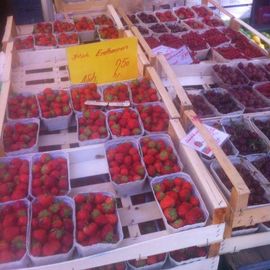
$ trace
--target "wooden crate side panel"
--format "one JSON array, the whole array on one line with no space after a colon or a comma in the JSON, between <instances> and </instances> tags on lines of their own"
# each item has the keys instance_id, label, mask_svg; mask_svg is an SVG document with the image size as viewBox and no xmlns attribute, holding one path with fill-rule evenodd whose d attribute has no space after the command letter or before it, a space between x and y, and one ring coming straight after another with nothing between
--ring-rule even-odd
<instances>
[{"instance_id":1,"label":"wooden crate side panel","mask_svg":"<svg viewBox=\"0 0 270 270\"><path fill-rule=\"evenodd\" d=\"M3 126L5 119L5 115L7 104L7 102L10 90L10 81L6 81L8 82L3 82L2 85L0 95L0 138L2 138L3 134L2 135L3 130Z\"/></svg>"},{"instance_id":2,"label":"wooden crate side panel","mask_svg":"<svg viewBox=\"0 0 270 270\"><path fill-rule=\"evenodd\" d=\"M8 16L7 19L6 23L5 30L2 40L3 49L5 52L8 41L11 41L12 37L16 36L16 27L15 22L13 16Z\"/></svg>"},{"instance_id":3,"label":"wooden crate side panel","mask_svg":"<svg viewBox=\"0 0 270 270\"><path fill-rule=\"evenodd\" d=\"M174 267L169 270L172 270L209 270L217 270L218 268L219 260L219 256L216 256L216 257L198 261L192 263L186 264L179 266Z\"/></svg>"}]
</instances>

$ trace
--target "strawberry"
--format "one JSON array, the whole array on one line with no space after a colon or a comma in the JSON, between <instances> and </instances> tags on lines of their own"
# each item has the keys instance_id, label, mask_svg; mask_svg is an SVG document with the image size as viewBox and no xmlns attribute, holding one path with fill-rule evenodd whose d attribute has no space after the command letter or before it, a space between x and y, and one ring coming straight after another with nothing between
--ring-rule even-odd
<instances>
[{"instance_id":1,"label":"strawberry","mask_svg":"<svg viewBox=\"0 0 270 270\"><path fill-rule=\"evenodd\" d=\"M102 209L103 213L107 214L108 213L113 213L115 210L115 202L112 198L108 198L104 201L106 202L103 202L101 206L102 206Z\"/></svg>"},{"instance_id":2,"label":"strawberry","mask_svg":"<svg viewBox=\"0 0 270 270\"><path fill-rule=\"evenodd\" d=\"M189 203L190 201L190 205L191 204L196 207L197 206L201 205L200 204L200 202L198 198L193 195L190 197Z\"/></svg>"},{"instance_id":3,"label":"strawberry","mask_svg":"<svg viewBox=\"0 0 270 270\"><path fill-rule=\"evenodd\" d=\"M203 222L205 218L203 213L201 209L199 207L196 207L192 208L187 214L186 212L186 216L185 216L187 224L194 224L199 222Z\"/></svg>"},{"instance_id":4,"label":"strawberry","mask_svg":"<svg viewBox=\"0 0 270 270\"><path fill-rule=\"evenodd\" d=\"M91 223L87 225L83 228L83 230L84 234L88 236L91 236L95 234L98 229L98 227L96 223Z\"/></svg>"},{"instance_id":5,"label":"strawberry","mask_svg":"<svg viewBox=\"0 0 270 270\"><path fill-rule=\"evenodd\" d=\"M175 203L175 199L169 196L165 195L165 196L160 202L161 209L163 210L167 208L171 208L174 207L176 202Z\"/></svg>"},{"instance_id":6,"label":"strawberry","mask_svg":"<svg viewBox=\"0 0 270 270\"><path fill-rule=\"evenodd\" d=\"M169 223L172 222L174 222L178 217L177 212L175 208L165 208L163 211L164 215Z\"/></svg>"},{"instance_id":7,"label":"strawberry","mask_svg":"<svg viewBox=\"0 0 270 270\"><path fill-rule=\"evenodd\" d=\"M178 215L182 218L185 218L186 215L189 210L193 207L190 203L184 202L182 203L178 206L177 211Z\"/></svg>"},{"instance_id":8,"label":"strawberry","mask_svg":"<svg viewBox=\"0 0 270 270\"><path fill-rule=\"evenodd\" d=\"M49 256L54 255L60 252L61 248L61 245L59 241L57 240L52 240L52 241L45 243L42 249L42 255L45 256Z\"/></svg>"},{"instance_id":9,"label":"strawberry","mask_svg":"<svg viewBox=\"0 0 270 270\"><path fill-rule=\"evenodd\" d=\"M113 225L117 224L118 220L118 217L114 214L106 214L105 216L109 224Z\"/></svg>"}]
</instances>

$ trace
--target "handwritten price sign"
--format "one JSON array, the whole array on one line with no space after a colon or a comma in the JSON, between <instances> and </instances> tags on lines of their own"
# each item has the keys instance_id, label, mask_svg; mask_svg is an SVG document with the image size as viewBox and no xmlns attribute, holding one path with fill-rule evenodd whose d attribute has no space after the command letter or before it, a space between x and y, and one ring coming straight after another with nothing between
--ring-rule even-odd
<instances>
[{"instance_id":1,"label":"handwritten price sign","mask_svg":"<svg viewBox=\"0 0 270 270\"><path fill-rule=\"evenodd\" d=\"M67 54L71 83L84 83L88 82L103 83L120 81L133 79L138 77L137 42L136 38L130 37L132 38L125 38L106 41L90 44L71 47L67 49Z\"/></svg>"}]
</instances>

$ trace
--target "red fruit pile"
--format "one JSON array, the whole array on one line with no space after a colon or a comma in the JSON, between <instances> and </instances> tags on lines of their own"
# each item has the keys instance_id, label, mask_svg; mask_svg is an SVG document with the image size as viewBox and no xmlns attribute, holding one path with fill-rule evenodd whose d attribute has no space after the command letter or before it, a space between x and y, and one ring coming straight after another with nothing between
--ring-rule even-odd
<instances>
[{"instance_id":1,"label":"red fruit pile","mask_svg":"<svg viewBox=\"0 0 270 270\"><path fill-rule=\"evenodd\" d=\"M15 158L8 162L0 162L0 202L4 202L13 200L17 200L25 198L28 194L29 178L29 160L23 160L19 158Z\"/></svg>"},{"instance_id":2,"label":"red fruit pile","mask_svg":"<svg viewBox=\"0 0 270 270\"><path fill-rule=\"evenodd\" d=\"M39 115L39 114L37 102L36 97L31 95L29 96L17 95L13 95L15 96L11 96L8 100L8 117L12 119L31 118L40 116Z\"/></svg>"},{"instance_id":3,"label":"red fruit pile","mask_svg":"<svg viewBox=\"0 0 270 270\"><path fill-rule=\"evenodd\" d=\"M71 32L75 30L75 25L73 23L65 21L56 20L54 23L54 32L58 33L67 32Z\"/></svg>"},{"instance_id":4,"label":"red fruit pile","mask_svg":"<svg viewBox=\"0 0 270 270\"><path fill-rule=\"evenodd\" d=\"M251 43L249 40L245 40L241 39L243 40L239 40L234 43L234 46L240 50L247 58L252 58L263 57L265 56L259 48Z\"/></svg>"},{"instance_id":5,"label":"red fruit pile","mask_svg":"<svg viewBox=\"0 0 270 270\"><path fill-rule=\"evenodd\" d=\"M96 110L89 110L83 112L83 116L78 118L78 122L79 126L78 125L79 136L79 140L81 141L97 139L100 139L108 137L108 133L106 125L106 115L102 111Z\"/></svg>"},{"instance_id":6,"label":"red fruit pile","mask_svg":"<svg viewBox=\"0 0 270 270\"><path fill-rule=\"evenodd\" d=\"M184 45L183 41L178 37L174 35L170 34L162 34L159 38L160 41L162 45L166 45L165 46L177 49Z\"/></svg>"},{"instance_id":7,"label":"red fruit pile","mask_svg":"<svg viewBox=\"0 0 270 270\"><path fill-rule=\"evenodd\" d=\"M192 8L196 13L199 17L208 17L213 15L213 12L206 7L204 6L192 6Z\"/></svg>"},{"instance_id":8,"label":"red fruit pile","mask_svg":"<svg viewBox=\"0 0 270 270\"><path fill-rule=\"evenodd\" d=\"M16 49L16 50L33 49L34 47L34 40L33 36L28 36L24 38L23 37L19 37L15 39L14 45Z\"/></svg>"},{"instance_id":9,"label":"red fruit pile","mask_svg":"<svg viewBox=\"0 0 270 270\"><path fill-rule=\"evenodd\" d=\"M193 95L189 94L188 96L191 101L192 104L194 108L194 110L198 116L203 117L212 116L214 115L214 111L212 109L209 105L201 95Z\"/></svg>"},{"instance_id":10,"label":"red fruit pile","mask_svg":"<svg viewBox=\"0 0 270 270\"><path fill-rule=\"evenodd\" d=\"M153 139L149 137L143 137L140 143L143 155L143 159L149 176L153 177L161 175L173 173L181 171L178 161L177 157L174 153L174 150L165 139Z\"/></svg>"},{"instance_id":11,"label":"red fruit pile","mask_svg":"<svg viewBox=\"0 0 270 270\"><path fill-rule=\"evenodd\" d=\"M151 49L155 48L161 45L161 42L157 39L151 36L152 37L146 37L145 39L147 43Z\"/></svg>"},{"instance_id":12,"label":"red fruit pile","mask_svg":"<svg viewBox=\"0 0 270 270\"><path fill-rule=\"evenodd\" d=\"M5 152L9 152L16 151L33 147L36 144L37 140L38 124L34 123L27 124L23 123L16 123L14 126L12 125L7 124L4 126L3 141Z\"/></svg>"},{"instance_id":13,"label":"red fruit pile","mask_svg":"<svg viewBox=\"0 0 270 270\"><path fill-rule=\"evenodd\" d=\"M134 24L139 24L139 22L137 18L136 19L136 15L132 14L134 15L127 15L130 21Z\"/></svg>"},{"instance_id":14,"label":"red fruit pile","mask_svg":"<svg viewBox=\"0 0 270 270\"><path fill-rule=\"evenodd\" d=\"M121 143L114 147L110 147L106 152L107 157L108 161L111 178L114 182L118 184L122 184L136 181L144 179L145 175L145 169L141 161L140 155L136 145L130 141L125 143Z\"/></svg>"},{"instance_id":15,"label":"red fruit pile","mask_svg":"<svg viewBox=\"0 0 270 270\"><path fill-rule=\"evenodd\" d=\"M130 262L128 263L137 268L146 267L149 265L153 265L158 263L161 262L165 262L166 254L164 253L160 254L147 257L147 259L134 260L128 261Z\"/></svg>"},{"instance_id":16,"label":"red fruit pile","mask_svg":"<svg viewBox=\"0 0 270 270\"><path fill-rule=\"evenodd\" d=\"M86 194L79 194L74 197L75 202L76 206L76 240L79 244L83 246L87 246L94 245L100 243L117 243L119 240L119 236L117 230L118 217L116 211L116 204L115 199L109 196L105 195L101 193L90 193Z\"/></svg>"},{"instance_id":17,"label":"red fruit pile","mask_svg":"<svg viewBox=\"0 0 270 270\"><path fill-rule=\"evenodd\" d=\"M66 202L55 197L48 195L40 195L32 204L31 236L30 248L30 252L32 256L38 257L53 256L51 255L61 254L69 252L73 245L73 236L74 226L72 217L73 213L72 207Z\"/></svg>"},{"instance_id":18,"label":"red fruit pile","mask_svg":"<svg viewBox=\"0 0 270 270\"><path fill-rule=\"evenodd\" d=\"M177 19L172 13L169 9L168 11L160 12L156 12L156 14L155 14L161 23L162 22L166 22L177 21Z\"/></svg>"},{"instance_id":19,"label":"red fruit pile","mask_svg":"<svg viewBox=\"0 0 270 270\"><path fill-rule=\"evenodd\" d=\"M179 23L168 23L170 24L166 24L166 25L170 30L172 33L179 33L183 32L188 31L187 27L183 25L182 25Z\"/></svg>"},{"instance_id":20,"label":"red fruit pile","mask_svg":"<svg viewBox=\"0 0 270 270\"><path fill-rule=\"evenodd\" d=\"M185 44L193 51L204 50L202 49L207 49L207 43L205 41L198 33L194 32L189 32L189 33L182 35L182 39Z\"/></svg>"},{"instance_id":21,"label":"red fruit pile","mask_svg":"<svg viewBox=\"0 0 270 270\"><path fill-rule=\"evenodd\" d=\"M270 75L262 66L256 65L255 65L251 62L246 65L245 66L242 62L237 65L240 70L252 81L259 82L265 81L269 81L270 79Z\"/></svg>"},{"instance_id":22,"label":"red fruit pile","mask_svg":"<svg viewBox=\"0 0 270 270\"><path fill-rule=\"evenodd\" d=\"M221 27L225 26L224 22L221 19L213 17L206 17L204 18L203 19L203 23L211 27Z\"/></svg>"},{"instance_id":23,"label":"red fruit pile","mask_svg":"<svg viewBox=\"0 0 270 270\"><path fill-rule=\"evenodd\" d=\"M179 9L175 10L175 14L182 20L192 18L196 17L195 16L195 15L191 8L185 7L180 7Z\"/></svg>"},{"instance_id":24,"label":"red fruit pile","mask_svg":"<svg viewBox=\"0 0 270 270\"><path fill-rule=\"evenodd\" d=\"M53 34L36 34L35 37L35 45L40 46L56 46L57 43L56 38Z\"/></svg>"},{"instance_id":25,"label":"red fruit pile","mask_svg":"<svg viewBox=\"0 0 270 270\"><path fill-rule=\"evenodd\" d=\"M248 42L248 38L240 32L234 30L229 27L226 28L222 30L225 34L232 42L233 43L240 41L238 42L244 42L244 43Z\"/></svg>"},{"instance_id":26,"label":"red fruit pile","mask_svg":"<svg viewBox=\"0 0 270 270\"><path fill-rule=\"evenodd\" d=\"M119 38L119 34L118 29L114 26L104 26L99 28L99 34L101 39L114 39Z\"/></svg>"},{"instance_id":27,"label":"red fruit pile","mask_svg":"<svg viewBox=\"0 0 270 270\"><path fill-rule=\"evenodd\" d=\"M137 27L139 31L142 35L149 35L149 30L146 28L140 25L137 26Z\"/></svg>"},{"instance_id":28,"label":"red fruit pile","mask_svg":"<svg viewBox=\"0 0 270 270\"><path fill-rule=\"evenodd\" d=\"M270 83L263 83L265 84L257 85L255 88L257 91L267 98L270 98Z\"/></svg>"},{"instance_id":29,"label":"red fruit pile","mask_svg":"<svg viewBox=\"0 0 270 270\"><path fill-rule=\"evenodd\" d=\"M126 108L122 110L113 110L109 111L108 116L108 121L110 129L113 135L118 137L123 136L129 136L140 135L142 132L142 128L140 124L139 119L138 113L134 110L127 108Z\"/></svg>"},{"instance_id":30,"label":"red fruit pile","mask_svg":"<svg viewBox=\"0 0 270 270\"><path fill-rule=\"evenodd\" d=\"M107 16L103 14L103 15L98 16L94 18L94 21L95 25L104 25L113 26L114 24L112 20L112 19Z\"/></svg>"},{"instance_id":31,"label":"red fruit pile","mask_svg":"<svg viewBox=\"0 0 270 270\"><path fill-rule=\"evenodd\" d=\"M32 190L31 192L33 196L38 196L44 194L60 195L64 195L68 193L69 189L68 168L67 159L64 157L54 157L49 154L44 153L33 163L32 168Z\"/></svg>"},{"instance_id":32,"label":"red fruit pile","mask_svg":"<svg viewBox=\"0 0 270 270\"><path fill-rule=\"evenodd\" d=\"M203 212L200 206L200 201L194 193L192 184L185 180L180 177L176 177L173 179L165 179L161 182L157 184L153 185L154 192L157 199L164 215L169 225L176 229L182 227L186 225L190 225L201 222L205 221L205 217Z\"/></svg>"},{"instance_id":33,"label":"red fruit pile","mask_svg":"<svg viewBox=\"0 0 270 270\"><path fill-rule=\"evenodd\" d=\"M167 113L164 108L160 105L139 105L137 108L139 112L141 119L143 123L144 127L145 130L151 132L156 132L167 131L169 122L169 117Z\"/></svg>"},{"instance_id":34,"label":"red fruit pile","mask_svg":"<svg viewBox=\"0 0 270 270\"><path fill-rule=\"evenodd\" d=\"M207 248L205 247L200 247L195 246L191 247L170 252L170 256L176 261L178 262L182 262L188 260L196 258L205 257L207 256Z\"/></svg>"},{"instance_id":35,"label":"red fruit pile","mask_svg":"<svg viewBox=\"0 0 270 270\"><path fill-rule=\"evenodd\" d=\"M98 101L101 99L101 95L98 93L97 89L97 85L93 83L90 83L83 86L80 86L72 88L71 92L71 96L74 109L78 111L82 111L82 110L87 108L88 106L83 103L88 100L92 100Z\"/></svg>"},{"instance_id":36,"label":"red fruit pile","mask_svg":"<svg viewBox=\"0 0 270 270\"><path fill-rule=\"evenodd\" d=\"M215 48L215 52L216 50L220 55L226 59L241 59L246 58L239 49L236 48L230 45L225 45L227 46Z\"/></svg>"},{"instance_id":37,"label":"red fruit pile","mask_svg":"<svg viewBox=\"0 0 270 270\"><path fill-rule=\"evenodd\" d=\"M188 25L190 27L195 30L200 29L204 29L205 27L205 25L201 22L197 20L193 19L188 19L190 20L185 20L184 23Z\"/></svg>"},{"instance_id":38,"label":"red fruit pile","mask_svg":"<svg viewBox=\"0 0 270 270\"><path fill-rule=\"evenodd\" d=\"M79 18L81 19L75 20L75 25L76 29L78 32L85 31L93 31L95 28L95 26L93 22L90 18L84 17Z\"/></svg>"},{"instance_id":39,"label":"red fruit pile","mask_svg":"<svg viewBox=\"0 0 270 270\"><path fill-rule=\"evenodd\" d=\"M126 264L123 262L118 263L109 265L101 266L90 270L126 270Z\"/></svg>"},{"instance_id":40,"label":"red fruit pile","mask_svg":"<svg viewBox=\"0 0 270 270\"><path fill-rule=\"evenodd\" d=\"M77 33L60 33L57 37L58 43L59 45L72 44L78 44L79 42L79 38Z\"/></svg>"},{"instance_id":41,"label":"red fruit pile","mask_svg":"<svg viewBox=\"0 0 270 270\"><path fill-rule=\"evenodd\" d=\"M154 25L150 26L150 29L155 33L167 33L168 31L168 30L164 24L156 23L158 24L152 24Z\"/></svg>"},{"instance_id":42,"label":"red fruit pile","mask_svg":"<svg viewBox=\"0 0 270 270\"><path fill-rule=\"evenodd\" d=\"M156 18L153 14L148 14L144 12L140 13L137 16L142 22L148 24L152 23L156 23L158 22Z\"/></svg>"},{"instance_id":43,"label":"red fruit pile","mask_svg":"<svg viewBox=\"0 0 270 270\"><path fill-rule=\"evenodd\" d=\"M104 90L103 95L104 101L109 102L120 102L129 101L129 94L128 87L127 85L123 83L118 83L120 84L111 85L107 86Z\"/></svg>"},{"instance_id":44,"label":"red fruit pile","mask_svg":"<svg viewBox=\"0 0 270 270\"><path fill-rule=\"evenodd\" d=\"M52 33L52 24L50 23L40 22L42 23L36 23L38 24L34 25L34 33Z\"/></svg>"},{"instance_id":45,"label":"red fruit pile","mask_svg":"<svg viewBox=\"0 0 270 270\"><path fill-rule=\"evenodd\" d=\"M70 100L68 92L64 90L52 90L51 88L47 88L43 90L43 92L38 95L38 99L40 108L41 109L42 117L47 118L51 118L55 117L68 115L71 113Z\"/></svg>"},{"instance_id":46,"label":"red fruit pile","mask_svg":"<svg viewBox=\"0 0 270 270\"><path fill-rule=\"evenodd\" d=\"M143 79L133 81L130 83L130 87L132 95L132 99L134 103L141 103L150 102L154 102L159 100L158 95L156 89L152 86L151 82L148 78L144 77Z\"/></svg>"},{"instance_id":47,"label":"red fruit pile","mask_svg":"<svg viewBox=\"0 0 270 270\"><path fill-rule=\"evenodd\" d=\"M19 260L25 255L26 251L26 238L28 217L27 204L23 201L16 201L16 202L9 204L1 206L0 211L0 225L1 229L0 234L0 264Z\"/></svg>"},{"instance_id":48,"label":"red fruit pile","mask_svg":"<svg viewBox=\"0 0 270 270\"><path fill-rule=\"evenodd\" d=\"M211 47L215 47L222 44L222 43L229 42L229 39L220 31L216 29L210 29L206 31L201 35L205 40Z\"/></svg>"}]
</instances>

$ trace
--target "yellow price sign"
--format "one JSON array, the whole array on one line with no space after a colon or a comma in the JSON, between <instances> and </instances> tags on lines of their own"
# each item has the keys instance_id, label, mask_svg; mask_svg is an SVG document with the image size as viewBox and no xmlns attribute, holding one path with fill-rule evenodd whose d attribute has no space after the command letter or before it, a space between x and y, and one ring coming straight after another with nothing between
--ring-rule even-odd
<instances>
[{"instance_id":1,"label":"yellow price sign","mask_svg":"<svg viewBox=\"0 0 270 270\"><path fill-rule=\"evenodd\" d=\"M138 77L137 39L133 37L128 38L124 38L83 45L71 47L67 48L67 54L71 83L80 83L93 82L98 84L103 83L120 81L133 79Z\"/></svg>"}]
</instances>

